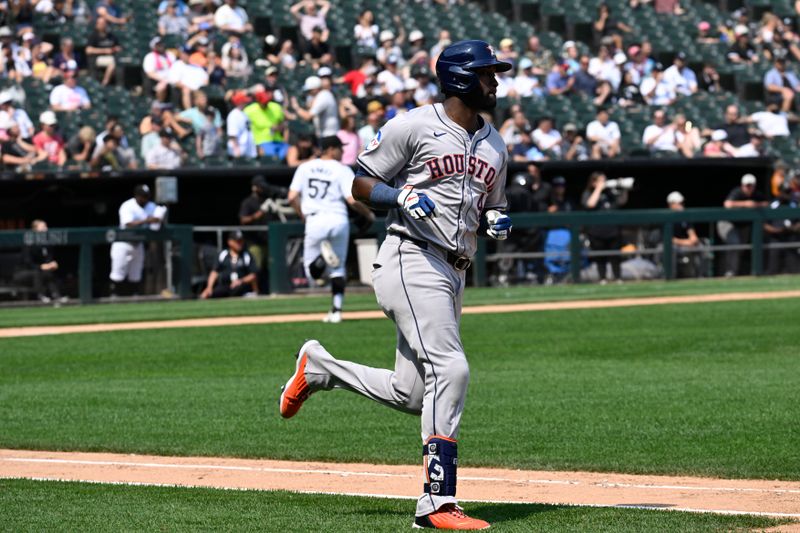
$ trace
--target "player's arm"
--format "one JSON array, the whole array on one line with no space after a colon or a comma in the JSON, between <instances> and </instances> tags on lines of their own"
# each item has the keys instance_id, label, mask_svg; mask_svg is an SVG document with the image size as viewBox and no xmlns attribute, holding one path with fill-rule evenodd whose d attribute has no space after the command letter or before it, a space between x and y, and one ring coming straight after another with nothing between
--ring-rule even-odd
<instances>
[{"instance_id":1,"label":"player's arm","mask_svg":"<svg viewBox=\"0 0 800 533\"><path fill-rule=\"evenodd\" d=\"M345 200L349 206L362 216L371 222L375 220L375 216L373 212L369 208L369 207L362 202L357 200L351 196L347 196Z\"/></svg>"},{"instance_id":2,"label":"player's arm","mask_svg":"<svg viewBox=\"0 0 800 533\"><path fill-rule=\"evenodd\" d=\"M413 218L418 220L437 216L435 204L425 193L415 191L413 187L409 185L402 188L392 187L383 181L370 176L357 174L352 187L353 198L365 203L375 209L386 210L400 207Z\"/></svg>"},{"instance_id":3,"label":"player's arm","mask_svg":"<svg viewBox=\"0 0 800 533\"><path fill-rule=\"evenodd\" d=\"M200 295L200 298L205 299L209 297L212 294L214 285L215 285L218 278L218 273L216 270L212 270L208 278L206 287Z\"/></svg>"},{"instance_id":4,"label":"player's arm","mask_svg":"<svg viewBox=\"0 0 800 533\"><path fill-rule=\"evenodd\" d=\"M507 176L507 160L501 164L500 170L493 186L488 192L485 207L485 214L487 225L486 234L494 240L506 240L512 228L512 222L510 216L506 213L508 204L505 192L505 187Z\"/></svg>"},{"instance_id":5,"label":"player's arm","mask_svg":"<svg viewBox=\"0 0 800 533\"><path fill-rule=\"evenodd\" d=\"M290 204L300 219L304 221L304 217L301 208L300 199L300 195L299 191L294 190L290 190L287 197L287 200Z\"/></svg>"}]
</instances>

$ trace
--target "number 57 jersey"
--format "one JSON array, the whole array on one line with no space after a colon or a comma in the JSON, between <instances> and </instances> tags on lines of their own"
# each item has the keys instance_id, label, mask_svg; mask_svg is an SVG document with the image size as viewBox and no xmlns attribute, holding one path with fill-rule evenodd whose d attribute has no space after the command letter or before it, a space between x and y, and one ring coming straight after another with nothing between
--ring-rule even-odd
<instances>
[{"instance_id":1,"label":"number 57 jersey","mask_svg":"<svg viewBox=\"0 0 800 533\"><path fill-rule=\"evenodd\" d=\"M351 190L354 178L354 173L349 167L333 159L315 159L299 165L296 170L289 190L299 192L301 200L301 209L304 216L322 215L347 219L348 215L346 199L352 196Z\"/></svg>"}]
</instances>

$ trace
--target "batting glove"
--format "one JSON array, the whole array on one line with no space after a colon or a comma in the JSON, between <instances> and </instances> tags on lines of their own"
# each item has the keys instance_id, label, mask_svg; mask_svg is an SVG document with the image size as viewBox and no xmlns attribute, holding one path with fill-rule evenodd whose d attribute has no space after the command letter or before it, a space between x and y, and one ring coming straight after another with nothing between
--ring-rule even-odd
<instances>
[{"instance_id":1,"label":"batting glove","mask_svg":"<svg viewBox=\"0 0 800 533\"><path fill-rule=\"evenodd\" d=\"M501 212L494 210L486 211L486 217L488 224L487 235L496 240L506 240L512 228L512 222L509 216Z\"/></svg>"},{"instance_id":2,"label":"batting glove","mask_svg":"<svg viewBox=\"0 0 800 533\"><path fill-rule=\"evenodd\" d=\"M416 192L412 187L402 189L397 201L398 205L407 213L416 220L427 218L431 218L437 216L435 209L435 204L425 193Z\"/></svg>"}]
</instances>

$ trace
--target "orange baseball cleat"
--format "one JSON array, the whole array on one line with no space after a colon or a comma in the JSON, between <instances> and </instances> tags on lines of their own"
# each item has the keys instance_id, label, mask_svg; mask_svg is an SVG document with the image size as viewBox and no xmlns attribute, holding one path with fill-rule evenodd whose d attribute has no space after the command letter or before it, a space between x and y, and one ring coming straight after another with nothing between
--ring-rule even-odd
<instances>
[{"instance_id":1,"label":"orange baseball cleat","mask_svg":"<svg viewBox=\"0 0 800 533\"><path fill-rule=\"evenodd\" d=\"M283 418L291 418L298 412L304 402L312 392L305 379L305 370L307 362L307 357L306 348L309 343L318 341L307 341L301 348L296 357L296 369L293 375L281 389L282 391L280 398L280 413Z\"/></svg>"},{"instance_id":2,"label":"orange baseball cleat","mask_svg":"<svg viewBox=\"0 0 800 533\"><path fill-rule=\"evenodd\" d=\"M453 530L480 530L487 529L491 526L488 522L467 516L460 507L455 504L446 504L433 513L420 517L416 517L412 528L427 528Z\"/></svg>"}]
</instances>

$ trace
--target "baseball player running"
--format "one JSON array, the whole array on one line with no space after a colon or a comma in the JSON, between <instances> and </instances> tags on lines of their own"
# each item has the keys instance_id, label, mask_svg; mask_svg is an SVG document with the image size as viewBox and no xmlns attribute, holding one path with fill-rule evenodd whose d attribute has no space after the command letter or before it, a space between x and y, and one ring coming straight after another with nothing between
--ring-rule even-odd
<instances>
[{"instance_id":1,"label":"baseball player running","mask_svg":"<svg viewBox=\"0 0 800 533\"><path fill-rule=\"evenodd\" d=\"M347 205L351 206L358 212L372 221L375 215L363 204L354 199L351 192L354 176L353 171L341 162L343 143L336 135L320 139L322 153L319 158L303 163L296 169L287 198L305 224L304 247L303 259L306 275L311 281L321 279L327 267L329 271L332 294L332 308L323 321L331 323L341 323L345 287L346 261L350 232Z\"/></svg>"},{"instance_id":2,"label":"baseball player running","mask_svg":"<svg viewBox=\"0 0 800 533\"><path fill-rule=\"evenodd\" d=\"M470 373L458 330L466 271L476 250L476 237L482 213L487 219L489 236L499 241L508 238L512 220L504 213L507 150L498 132L478 114L496 106L496 72L508 71L512 65L497 60L493 48L483 41L471 40L451 44L441 54L435 66L446 101L421 107L388 121L359 157L352 195L378 209L388 209L387 234L374 263L373 278L377 302L398 327L395 370L377 369L334 358L316 339L306 342L298 353L295 373L284 386L279 409L285 419L294 416L311 393L336 388L347 389L399 410L422 416L424 490L417 503L414 527L445 529L488 529L489 523L468 516L456 505L457 439Z\"/></svg>"}]
</instances>

